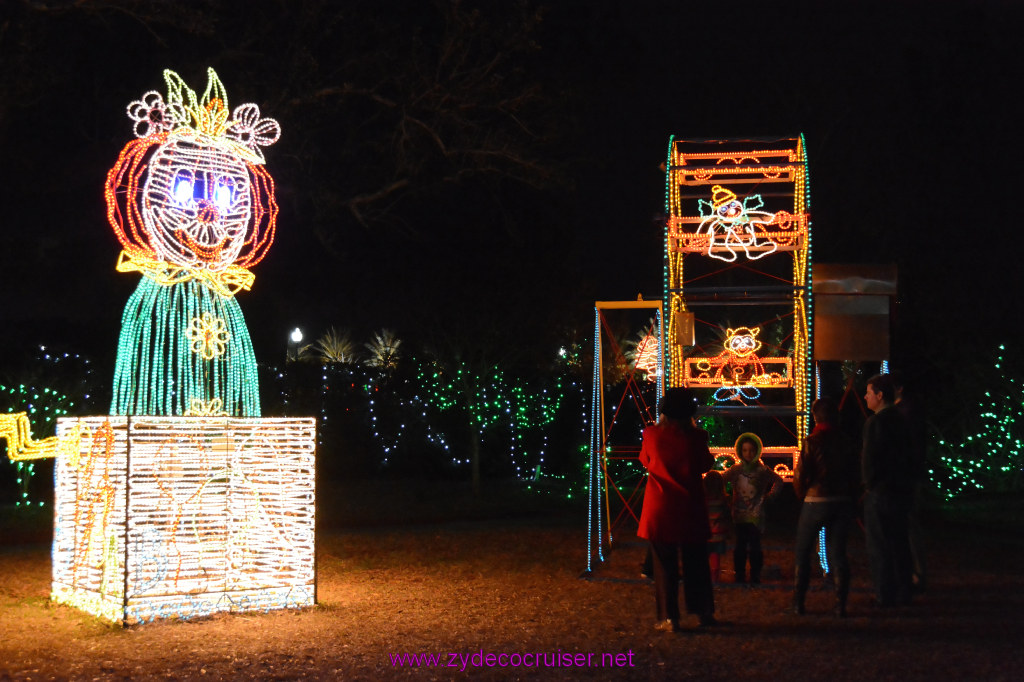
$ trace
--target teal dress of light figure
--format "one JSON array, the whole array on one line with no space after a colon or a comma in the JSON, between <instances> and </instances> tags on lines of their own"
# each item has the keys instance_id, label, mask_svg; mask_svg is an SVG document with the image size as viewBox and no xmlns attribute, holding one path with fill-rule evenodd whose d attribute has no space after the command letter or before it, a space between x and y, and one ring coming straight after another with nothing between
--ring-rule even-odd
<instances>
[{"instance_id":1,"label":"teal dress of light figure","mask_svg":"<svg viewBox=\"0 0 1024 682\"><path fill-rule=\"evenodd\" d=\"M258 379L253 348L243 315L236 299L213 290L200 278L164 285L145 275L124 308L115 369L111 410L112 415L219 416L259 417Z\"/></svg>"}]
</instances>

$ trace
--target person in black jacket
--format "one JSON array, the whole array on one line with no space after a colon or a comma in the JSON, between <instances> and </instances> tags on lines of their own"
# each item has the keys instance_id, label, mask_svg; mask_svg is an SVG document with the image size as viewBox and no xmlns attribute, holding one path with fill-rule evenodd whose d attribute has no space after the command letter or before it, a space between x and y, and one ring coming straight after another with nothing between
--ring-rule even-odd
<instances>
[{"instance_id":1,"label":"person in black jacket","mask_svg":"<svg viewBox=\"0 0 1024 682\"><path fill-rule=\"evenodd\" d=\"M895 390L890 375L877 375L868 381L865 399L868 408L875 413L865 421L861 457L862 477L865 490L864 501L864 520L868 552L877 605L887 607L909 604L911 599L912 567L908 534L908 519L914 492L914 476L910 435L905 419L894 406Z\"/></svg>"},{"instance_id":2,"label":"person in black jacket","mask_svg":"<svg viewBox=\"0 0 1024 682\"><path fill-rule=\"evenodd\" d=\"M911 473L914 487L909 516L908 533L912 564L912 583L915 594L924 592L927 581L927 565L921 520L928 481L926 455L927 428L925 419L924 408L912 386L909 391L901 374L892 373L895 390L894 407L903 415L909 430L911 446Z\"/></svg>"},{"instance_id":3,"label":"person in black jacket","mask_svg":"<svg viewBox=\"0 0 1024 682\"><path fill-rule=\"evenodd\" d=\"M849 535L855 516L855 504L860 488L859 462L855 444L837 427L838 413L833 402L825 398L815 401L810 408L816 425L805 441L793 478L794 493L803 501L798 523L795 548L795 580L792 610L800 616L805 611L805 599L810 580L811 555L820 529L825 527L827 562L836 587L834 614L838 617L845 617L850 583L850 567L846 549Z\"/></svg>"}]
</instances>

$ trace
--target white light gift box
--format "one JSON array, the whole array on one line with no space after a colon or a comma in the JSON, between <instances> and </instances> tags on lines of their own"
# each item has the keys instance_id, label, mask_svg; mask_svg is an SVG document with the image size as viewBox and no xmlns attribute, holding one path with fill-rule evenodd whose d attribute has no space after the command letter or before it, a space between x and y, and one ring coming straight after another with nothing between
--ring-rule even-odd
<instances>
[{"instance_id":1,"label":"white light gift box","mask_svg":"<svg viewBox=\"0 0 1024 682\"><path fill-rule=\"evenodd\" d=\"M83 430L77 456L59 457L56 464L52 598L111 622L131 625L160 618L192 618L220 612L245 612L313 606L316 602L315 550L315 418L277 418L98 416L59 419L58 434L68 433L78 423Z\"/></svg>"}]
</instances>

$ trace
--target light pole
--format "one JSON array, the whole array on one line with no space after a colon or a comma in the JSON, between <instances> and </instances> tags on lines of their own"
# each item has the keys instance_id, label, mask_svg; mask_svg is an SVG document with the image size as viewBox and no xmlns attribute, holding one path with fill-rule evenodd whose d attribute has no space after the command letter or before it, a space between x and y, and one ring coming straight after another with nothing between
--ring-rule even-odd
<instances>
[{"instance_id":1,"label":"light pole","mask_svg":"<svg viewBox=\"0 0 1024 682\"><path fill-rule=\"evenodd\" d=\"M293 361L298 360L299 354L299 346L303 338L302 331L297 327L290 333L286 356L286 361Z\"/></svg>"}]
</instances>

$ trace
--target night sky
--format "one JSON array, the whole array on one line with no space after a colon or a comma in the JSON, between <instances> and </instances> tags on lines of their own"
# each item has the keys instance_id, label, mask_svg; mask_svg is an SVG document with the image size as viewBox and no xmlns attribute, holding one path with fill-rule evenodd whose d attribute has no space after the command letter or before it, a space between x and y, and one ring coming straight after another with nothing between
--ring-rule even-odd
<instances>
[{"instance_id":1,"label":"night sky","mask_svg":"<svg viewBox=\"0 0 1024 682\"><path fill-rule=\"evenodd\" d=\"M201 92L207 65L217 69L233 105L252 101L281 122L282 138L265 152L281 206L276 244L255 270L253 290L239 295L260 361L275 362L284 355L286 332L298 325L314 337L333 325L364 339L383 326L407 336L451 338L483 333L514 346L552 348L573 331L589 334L593 300L661 297L664 176L661 168L670 134L686 139L806 135L816 262L897 263L901 276L900 344L926 358L949 358L959 346L983 349L1009 339L1022 312L1014 204L1022 178L1018 86L1024 79L1019 41L1024 11L1014 2L756 3L631 2L463 3L456 12L445 2L27 2L0 3L0 146L5 214L0 232L0 323L4 351L46 342L112 360L122 308L140 276L114 272L119 245L106 221L102 187L107 172L132 134L125 107L151 89L166 93L161 71L170 67ZM357 219L353 199L396 184L402 186Z\"/></svg>"}]
</instances>

